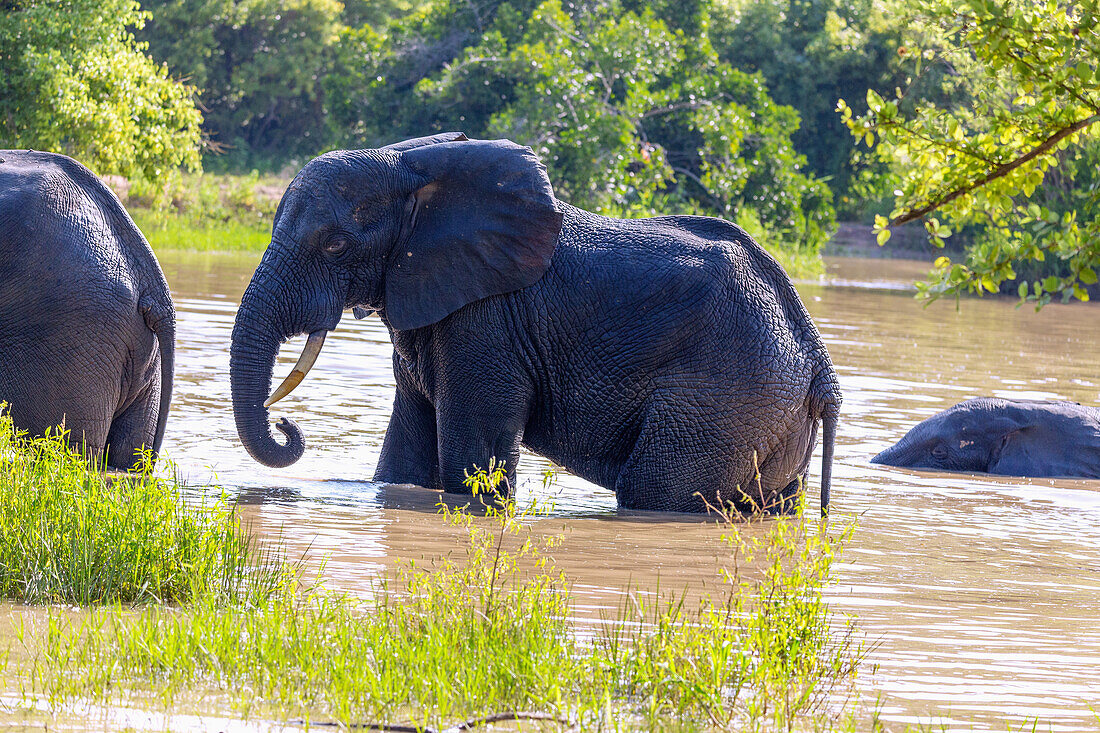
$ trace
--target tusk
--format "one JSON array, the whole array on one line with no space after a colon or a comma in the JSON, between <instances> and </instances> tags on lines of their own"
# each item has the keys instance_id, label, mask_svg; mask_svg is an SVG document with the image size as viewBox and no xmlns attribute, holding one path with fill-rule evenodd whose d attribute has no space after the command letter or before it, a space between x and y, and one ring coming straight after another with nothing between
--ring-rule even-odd
<instances>
[{"instance_id":1,"label":"tusk","mask_svg":"<svg viewBox=\"0 0 1100 733\"><path fill-rule=\"evenodd\" d=\"M266 409L286 396L298 386L312 367L321 351L321 349L328 331L318 330L310 334L301 355L294 368L278 387L267 399L263 404Z\"/></svg>"}]
</instances>

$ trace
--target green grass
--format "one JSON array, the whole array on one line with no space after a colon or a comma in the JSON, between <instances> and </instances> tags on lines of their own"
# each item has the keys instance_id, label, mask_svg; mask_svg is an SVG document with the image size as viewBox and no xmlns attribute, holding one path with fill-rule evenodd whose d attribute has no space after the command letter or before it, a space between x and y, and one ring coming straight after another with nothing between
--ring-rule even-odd
<instances>
[{"instance_id":1,"label":"green grass","mask_svg":"<svg viewBox=\"0 0 1100 733\"><path fill-rule=\"evenodd\" d=\"M287 570L276 558L266 556L248 533L241 529L224 499L195 507L184 502L178 480L156 478L148 461L134 474L110 479L68 447L60 434L31 439L16 433L0 402L0 597L16 602L77 604L175 602L215 598L240 602L258 599L279 587Z\"/></svg>"},{"instance_id":2,"label":"green grass","mask_svg":"<svg viewBox=\"0 0 1100 733\"><path fill-rule=\"evenodd\" d=\"M225 715L277 720L300 719L345 725L402 723L425 729L494 713L528 710L584 729L655 730L737 730L851 729L853 717L828 707L827 698L850 682L862 655L849 623L834 618L820 596L846 533L829 534L802 516L750 525L727 523L733 570L716 579L720 593L695 605L670 597L646 603L636 592L604 623L592 624L574 616L568 580L555 570L545 551L555 540L536 541L529 530L539 511L507 504L486 510L485 515L443 509L441 520L466 528L465 557L458 562L442 559L422 567L410 564L381 581L365 604L319 587L302 588L294 574L285 574L278 593L229 596L223 593L194 593L183 607L103 608L76 616L57 608L22 631L24 665L15 673L27 698L46 699L60 710L69 702L124 702L149 693L171 711L221 699ZM500 479L499 466L494 476L482 473L482 488Z\"/></svg>"},{"instance_id":3,"label":"green grass","mask_svg":"<svg viewBox=\"0 0 1100 733\"><path fill-rule=\"evenodd\" d=\"M207 252L261 252L270 244L271 232L270 223L248 223L233 221L219 223L203 222L175 215L159 215L142 209L132 209L130 213L138 227L146 237L154 251L160 252L172 250Z\"/></svg>"},{"instance_id":4,"label":"green grass","mask_svg":"<svg viewBox=\"0 0 1100 733\"><path fill-rule=\"evenodd\" d=\"M289 179L270 176L261 177L254 172L248 175L175 174L156 186L137 180L126 183L126 190L119 190L133 219L155 250L258 252L265 249L270 240L272 220L282 193Z\"/></svg>"}]
</instances>

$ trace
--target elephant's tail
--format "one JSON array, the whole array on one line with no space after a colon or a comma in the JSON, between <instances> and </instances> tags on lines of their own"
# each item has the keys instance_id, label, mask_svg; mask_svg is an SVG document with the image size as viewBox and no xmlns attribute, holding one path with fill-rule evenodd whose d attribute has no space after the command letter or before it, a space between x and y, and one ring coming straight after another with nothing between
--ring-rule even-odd
<instances>
[{"instance_id":1,"label":"elephant's tail","mask_svg":"<svg viewBox=\"0 0 1100 733\"><path fill-rule=\"evenodd\" d=\"M167 304L157 304L144 299L141 308L147 324L157 338L161 364L160 399L154 436L151 448L154 462L159 454L163 439L174 385L174 356L175 316L174 309L169 298Z\"/></svg>"},{"instance_id":2,"label":"elephant's tail","mask_svg":"<svg viewBox=\"0 0 1100 733\"><path fill-rule=\"evenodd\" d=\"M823 433L823 442L822 465L820 484L820 509L822 518L827 517L831 495L832 466L837 423L838 419L835 415L831 416L822 417Z\"/></svg>"},{"instance_id":3,"label":"elephant's tail","mask_svg":"<svg viewBox=\"0 0 1100 733\"><path fill-rule=\"evenodd\" d=\"M835 371L830 367L822 372L814 380L811 390L812 409L816 417L822 420L822 465L820 489L820 509L822 517L827 517L831 496L832 467L837 426L842 399L838 380Z\"/></svg>"}]
</instances>

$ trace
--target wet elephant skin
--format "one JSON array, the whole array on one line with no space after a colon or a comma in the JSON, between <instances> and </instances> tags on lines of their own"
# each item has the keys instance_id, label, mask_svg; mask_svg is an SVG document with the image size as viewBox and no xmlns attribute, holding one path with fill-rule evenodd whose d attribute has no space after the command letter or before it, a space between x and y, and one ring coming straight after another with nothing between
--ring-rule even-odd
<instances>
[{"instance_id":1,"label":"wet elephant skin","mask_svg":"<svg viewBox=\"0 0 1100 733\"><path fill-rule=\"evenodd\" d=\"M975 398L958 404L916 425L897 444L875 456L872 463L920 469L977 472L1012 476L1100 478L1100 409L1069 402Z\"/></svg>"}]
</instances>

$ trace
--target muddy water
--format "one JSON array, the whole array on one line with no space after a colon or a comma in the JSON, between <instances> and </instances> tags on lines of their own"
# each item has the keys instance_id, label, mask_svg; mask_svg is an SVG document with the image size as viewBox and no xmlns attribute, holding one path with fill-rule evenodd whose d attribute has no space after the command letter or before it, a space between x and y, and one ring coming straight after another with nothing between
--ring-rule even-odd
<instances>
[{"instance_id":1,"label":"muddy water","mask_svg":"<svg viewBox=\"0 0 1100 733\"><path fill-rule=\"evenodd\" d=\"M1001 478L911 472L869 465L868 458L900 437L912 424L965 398L982 395L1068 399L1100 406L1100 306L1054 304L1038 314L1005 301L986 299L919 307L907 286L926 269L920 262L844 260L830 261L828 284L805 284L799 288L833 355L845 392L833 491L838 518L858 516L858 527L828 599L839 610L855 614L874 648L859 684L870 699L880 695L883 717L892 722L933 723L950 730L1018 729L1020 720L1039 721L1038 730L1099 730L1100 714L1100 482ZM179 312L176 396L165 447L190 482L218 481L241 500L247 516L264 535L281 535L293 551L326 558L330 584L354 593L364 591L371 578L400 559L428 558L455 551L457 535L434 514L439 495L423 489L379 486L370 482L391 407L393 391L388 336L379 321L344 319L305 383L273 412L297 419L309 442L305 457L289 469L269 470L252 461L237 443L229 404L227 347L237 301L255 264L255 257L163 256ZM543 522L567 535L554 557L574 582L582 612L617 605L627 584L696 590L712 580L724 551L714 526L677 517L618 513L612 494L563 473L548 490L540 483L546 462L527 455L520 466L520 495L553 499L554 514ZM284 348L275 377L286 374L302 341Z\"/></svg>"}]
</instances>

